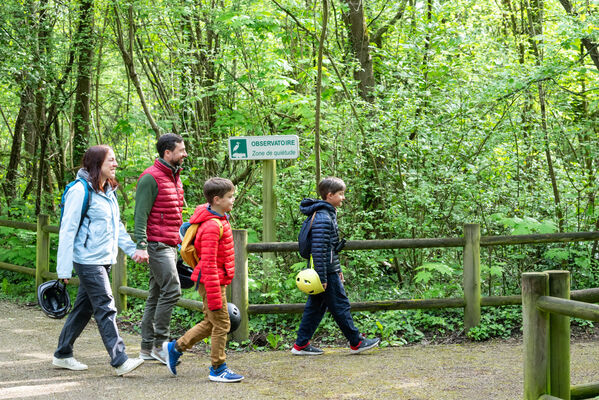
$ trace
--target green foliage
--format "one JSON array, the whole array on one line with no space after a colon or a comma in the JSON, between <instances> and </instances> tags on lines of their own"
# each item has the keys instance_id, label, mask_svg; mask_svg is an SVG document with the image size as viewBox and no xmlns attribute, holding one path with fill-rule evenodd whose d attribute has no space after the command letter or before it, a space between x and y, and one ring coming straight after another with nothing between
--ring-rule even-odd
<instances>
[{"instance_id":1,"label":"green foliage","mask_svg":"<svg viewBox=\"0 0 599 400\"><path fill-rule=\"evenodd\" d=\"M36 236L35 232L30 232L22 230L17 230L10 228L0 227L0 234L3 238L3 240L0 244L0 261L17 265L26 266L31 268L35 268L36 248Z\"/></svg>"},{"instance_id":2,"label":"green foliage","mask_svg":"<svg viewBox=\"0 0 599 400\"><path fill-rule=\"evenodd\" d=\"M280 344L282 340L282 337L277 334L273 334L272 332L267 335L266 339L273 350L276 350Z\"/></svg>"},{"instance_id":3,"label":"green foliage","mask_svg":"<svg viewBox=\"0 0 599 400\"><path fill-rule=\"evenodd\" d=\"M446 265L442 263L426 263L415 269L420 271L415 276L414 282L419 283L428 284L433 276L433 271L441 275L449 276L454 272L451 268Z\"/></svg>"},{"instance_id":4,"label":"green foliage","mask_svg":"<svg viewBox=\"0 0 599 400\"><path fill-rule=\"evenodd\" d=\"M511 234L516 235L522 235L536 233L540 233L544 234L549 233L553 233L557 231L557 225L552 221L539 221L534 218L530 217L518 218L520 217L505 217L499 214L490 215L490 217L507 228L511 228Z\"/></svg>"},{"instance_id":5,"label":"green foliage","mask_svg":"<svg viewBox=\"0 0 599 400\"><path fill-rule=\"evenodd\" d=\"M472 328L467 332L467 336L471 339L477 341L481 341L496 337L506 338L512 336L521 327L522 319L521 308L511 306L509 307L495 308L481 315L481 321L480 325Z\"/></svg>"}]
</instances>

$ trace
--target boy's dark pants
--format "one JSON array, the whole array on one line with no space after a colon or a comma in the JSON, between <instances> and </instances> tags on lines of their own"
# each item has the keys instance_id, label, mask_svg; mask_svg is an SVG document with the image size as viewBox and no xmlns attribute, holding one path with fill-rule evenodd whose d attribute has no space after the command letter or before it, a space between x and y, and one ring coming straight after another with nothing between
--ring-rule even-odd
<instances>
[{"instance_id":1,"label":"boy's dark pants","mask_svg":"<svg viewBox=\"0 0 599 400\"><path fill-rule=\"evenodd\" d=\"M353 319L350 313L350 303L338 273L331 273L327 275L328 284L325 292L315 295L309 295L298 331L296 342L297 346L301 347L306 345L313 335L328 308L339 327L352 346L357 346L361 339L360 334L353 322Z\"/></svg>"}]
</instances>

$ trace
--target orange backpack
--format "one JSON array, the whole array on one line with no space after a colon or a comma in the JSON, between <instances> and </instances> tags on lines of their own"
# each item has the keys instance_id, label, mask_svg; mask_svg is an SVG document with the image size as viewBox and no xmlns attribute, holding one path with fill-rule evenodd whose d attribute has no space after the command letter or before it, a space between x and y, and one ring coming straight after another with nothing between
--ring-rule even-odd
<instances>
[{"instance_id":1,"label":"orange backpack","mask_svg":"<svg viewBox=\"0 0 599 400\"><path fill-rule=\"evenodd\" d=\"M193 268L197 265L200 259L195 248L194 244L198 229L201 224L194 223L189 226L186 231L181 244L180 253L181 257L185 263L189 266ZM224 228L219 218L211 218L210 220L216 221L219 226L220 230L219 235L219 241L222 237Z\"/></svg>"}]
</instances>

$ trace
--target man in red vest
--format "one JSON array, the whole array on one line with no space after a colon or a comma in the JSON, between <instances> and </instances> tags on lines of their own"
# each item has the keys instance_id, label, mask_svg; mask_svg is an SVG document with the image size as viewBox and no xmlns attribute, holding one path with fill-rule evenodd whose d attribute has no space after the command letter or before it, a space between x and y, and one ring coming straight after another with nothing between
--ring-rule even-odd
<instances>
[{"instance_id":1,"label":"man in red vest","mask_svg":"<svg viewBox=\"0 0 599 400\"><path fill-rule=\"evenodd\" d=\"M166 363L162 349L162 342L169 340L170 322L172 311L181 294L180 284L176 266L178 250L177 246L180 242L179 229L182 223L182 210L184 203L183 187L180 178L181 165L187 156L183 139L181 136L170 133L161 136L158 140L156 146L159 158L141 174L137 184L136 195L134 235L137 241L137 249L146 250L149 256L149 295L147 299L141 326L142 341L140 358L147 360L156 360Z\"/></svg>"}]
</instances>

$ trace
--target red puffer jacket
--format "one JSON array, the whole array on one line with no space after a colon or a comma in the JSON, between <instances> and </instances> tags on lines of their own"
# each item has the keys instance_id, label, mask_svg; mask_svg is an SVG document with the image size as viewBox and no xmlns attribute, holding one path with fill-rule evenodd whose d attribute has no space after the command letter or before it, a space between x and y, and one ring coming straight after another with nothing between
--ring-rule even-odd
<instances>
[{"instance_id":1,"label":"red puffer jacket","mask_svg":"<svg viewBox=\"0 0 599 400\"><path fill-rule=\"evenodd\" d=\"M201 224L196 235L194 245L200 260L194 269L191 280L196 282L200 274L200 283L205 285L207 296L208 308L213 311L222 308L222 303L220 286L230 284L234 276L235 270L235 257L232 230L226 216L217 216L208 209L208 204L203 204L196 208L189 222ZM214 218L218 218L223 226L223 234L219 241L220 227Z\"/></svg>"}]
</instances>

